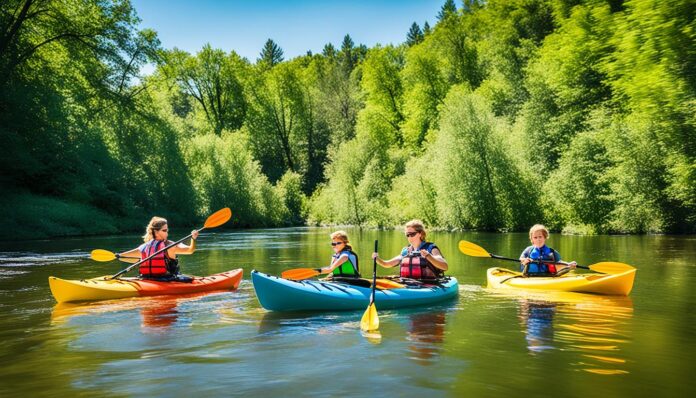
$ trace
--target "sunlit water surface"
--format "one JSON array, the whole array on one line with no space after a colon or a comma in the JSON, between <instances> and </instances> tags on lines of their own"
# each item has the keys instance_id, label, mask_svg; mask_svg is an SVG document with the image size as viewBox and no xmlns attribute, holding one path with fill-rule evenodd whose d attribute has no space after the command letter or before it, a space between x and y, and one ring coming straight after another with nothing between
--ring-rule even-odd
<instances>
[{"instance_id":1,"label":"sunlit water surface","mask_svg":"<svg viewBox=\"0 0 696 398\"><path fill-rule=\"evenodd\" d=\"M693 396L696 346L696 236L610 236L586 237L554 235L548 243L566 258L586 265L613 259L639 268L634 289L629 298L578 294L503 294L485 289L485 270L492 266L516 266L512 263L466 257L457 251L457 242L463 238L477 243L493 253L516 258L527 243L526 234L432 233L428 237L439 245L460 283L459 298L436 306L387 311L379 309L380 333L365 335L358 329L362 311L330 313L271 313L260 307L248 274L253 269L273 274L295 267L327 265L331 253L327 228L295 228L205 233L199 241L199 251L181 260L183 272L199 276L242 267L245 275L239 290L189 296L124 299L77 305L56 305L47 283L48 275L77 279L116 273L124 263L98 263L88 259L88 253L95 247L119 252L137 245L137 235L0 243L0 396L227 396L254 393L266 396L437 396L506 397L519 396L616 397ZM365 275L371 274L370 254L374 239L379 239L382 257L393 257L406 242L401 231L367 231L347 228ZM172 238L188 232L173 230Z\"/></svg>"}]
</instances>

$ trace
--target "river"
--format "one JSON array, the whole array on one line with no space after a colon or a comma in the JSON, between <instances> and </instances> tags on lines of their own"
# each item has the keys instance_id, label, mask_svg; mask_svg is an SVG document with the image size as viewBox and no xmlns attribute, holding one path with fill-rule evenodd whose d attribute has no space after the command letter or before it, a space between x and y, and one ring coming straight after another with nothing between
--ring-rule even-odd
<instances>
[{"instance_id":1,"label":"river","mask_svg":"<svg viewBox=\"0 0 696 398\"><path fill-rule=\"evenodd\" d=\"M564 397L686 397L696 392L693 376L696 342L696 236L566 236L553 233L548 244L568 259L586 265L604 261L620 261L638 268L634 288L629 298L579 294L502 294L484 288L487 267L517 265L496 260L467 257L457 251L458 240L470 240L496 254L516 258L529 241L524 233L429 233L428 238L439 245L460 285L458 298L436 306L388 311L379 309L380 338L362 335L359 324L362 312L284 314L268 312L259 306L249 276L252 269L274 274L294 267L316 267L327 264L332 254L328 228L309 227L222 232L215 230L202 232L197 253L181 258L182 272L198 276L243 267L245 276L238 290L182 297L121 299L80 305L56 305L46 281L49 276L78 279L116 273L127 264L94 262L87 257L93 248L122 251L138 245L139 236L133 235L0 243L0 396L100 396L232 396L250 394L269 396L379 396ZM360 258L363 275L370 275L372 242L378 238L382 258L394 257L406 243L402 231L346 229ZM171 230L171 238L188 234L185 230Z\"/></svg>"}]
</instances>

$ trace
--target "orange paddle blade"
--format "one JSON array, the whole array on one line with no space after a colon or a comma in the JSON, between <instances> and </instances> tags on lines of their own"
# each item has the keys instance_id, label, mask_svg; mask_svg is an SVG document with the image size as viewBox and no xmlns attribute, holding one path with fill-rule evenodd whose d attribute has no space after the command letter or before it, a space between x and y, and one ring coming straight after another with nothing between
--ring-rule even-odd
<instances>
[{"instance_id":1,"label":"orange paddle blade","mask_svg":"<svg viewBox=\"0 0 696 398\"><path fill-rule=\"evenodd\" d=\"M287 270L281 273L281 277L285 279L296 280L302 280L310 278L316 276L320 274L317 270L309 268L299 268Z\"/></svg>"},{"instance_id":2,"label":"orange paddle blade","mask_svg":"<svg viewBox=\"0 0 696 398\"><path fill-rule=\"evenodd\" d=\"M208 229L209 228L214 228L223 224L230 220L232 214L230 208L224 208L209 216L204 225L204 228Z\"/></svg>"},{"instance_id":3,"label":"orange paddle blade","mask_svg":"<svg viewBox=\"0 0 696 398\"><path fill-rule=\"evenodd\" d=\"M489 253L483 248L471 242L465 241L466 240L461 240L458 245L459 249L462 253L470 256L479 257L491 257L490 253Z\"/></svg>"},{"instance_id":4,"label":"orange paddle blade","mask_svg":"<svg viewBox=\"0 0 696 398\"><path fill-rule=\"evenodd\" d=\"M405 285L386 279L377 279L376 282L376 286L377 288L382 290L395 289L407 287Z\"/></svg>"},{"instance_id":5,"label":"orange paddle blade","mask_svg":"<svg viewBox=\"0 0 696 398\"><path fill-rule=\"evenodd\" d=\"M600 262L588 266L588 268L594 271L602 273L611 274L618 274L623 273L630 270L636 269L630 265L624 263L616 262Z\"/></svg>"}]
</instances>

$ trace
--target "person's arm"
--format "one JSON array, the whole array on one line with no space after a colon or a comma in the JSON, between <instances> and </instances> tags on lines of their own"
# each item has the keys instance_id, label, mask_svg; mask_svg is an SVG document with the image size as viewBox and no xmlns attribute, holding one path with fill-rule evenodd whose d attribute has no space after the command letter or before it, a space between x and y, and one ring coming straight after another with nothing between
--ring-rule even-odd
<instances>
[{"instance_id":1,"label":"person's arm","mask_svg":"<svg viewBox=\"0 0 696 398\"><path fill-rule=\"evenodd\" d=\"M519 259L521 264L524 266L522 272L522 273L525 277L527 274L528 266L531 261L531 258L528 258L529 254L527 249L524 249Z\"/></svg>"},{"instance_id":2,"label":"person's arm","mask_svg":"<svg viewBox=\"0 0 696 398\"><path fill-rule=\"evenodd\" d=\"M340 266L348 260L348 256L347 254L343 254L337 259L332 260L331 264L329 266L325 267L317 268L317 271L321 274L327 274L331 273L334 269Z\"/></svg>"},{"instance_id":3,"label":"person's arm","mask_svg":"<svg viewBox=\"0 0 696 398\"><path fill-rule=\"evenodd\" d=\"M432 253L427 251L426 249L421 250L421 255L427 259L432 265L439 269L443 271L448 271L448 264L446 260L442 255L438 248L436 247L432 249Z\"/></svg>"},{"instance_id":4,"label":"person's arm","mask_svg":"<svg viewBox=\"0 0 696 398\"><path fill-rule=\"evenodd\" d=\"M119 253L115 253L115 254L117 258L122 257L140 258L141 256L140 250L139 248L135 248L128 251L123 252Z\"/></svg>"},{"instance_id":5,"label":"person's arm","mask_svg":"<svg viewBox=\"0 0 696 398\"><path fill-rule=\"evenodd\" d=\"M529 247L527 248L525 248L521 254L519 259L521 264L525 265L526 266L531 262L531 258L529 258Z\"/></svg>"},{"instance_id":6,"label":"person's arm","mask_svg":"<svg viewBox=\"0 0 696 398\"><path fill-rule=\"evenodd\" d=\"M198 230L193 230L191 233L191 240L189 245L181 243L171 249L175 249L173 250L170 249L169 254L175 254L173 255L181 254L188 255L194 253L196 248L196 240L199 234Z\"/></svg>"},{"instance_id":7,"label":"person's arm","mask_svg":"<svg viewBox=\"0 0 696 398\"><path fill-rule=\"evenodd\" d=\"M402 259L401 255L395 257L389 260L384 260L380 258L379 257L377 252L372 253L372 258L376 260L377 264L381 266L386 268L390 268L400 263Z\"/></svg>"}]
</instances>

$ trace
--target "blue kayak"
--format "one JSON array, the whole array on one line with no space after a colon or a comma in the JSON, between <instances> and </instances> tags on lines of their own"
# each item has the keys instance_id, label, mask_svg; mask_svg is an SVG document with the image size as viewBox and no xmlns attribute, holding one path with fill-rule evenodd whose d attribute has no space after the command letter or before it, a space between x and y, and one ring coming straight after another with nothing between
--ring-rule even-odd
<instances>
[{"instance_id":1,"label":"blue kayak","mask_svg":"<svg viewBox=\"0 0 696 398\"><path fill-rule=\"evenodd\" d=\"M326 311L341 310L363 310L368 307L371 291L368 286L358 286L344 282L310 280L294 281L262 273L254 270L251 274L255 291L260 303L265 309L275 311L307 311L322 310ZM380 309L388 309L431 304L455 297L458 293L458 282L453 276L442 280L435 284L426 284L383 290L377 289L375 295L375 306Z\"/></svg>"}]
</instances>

